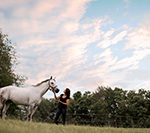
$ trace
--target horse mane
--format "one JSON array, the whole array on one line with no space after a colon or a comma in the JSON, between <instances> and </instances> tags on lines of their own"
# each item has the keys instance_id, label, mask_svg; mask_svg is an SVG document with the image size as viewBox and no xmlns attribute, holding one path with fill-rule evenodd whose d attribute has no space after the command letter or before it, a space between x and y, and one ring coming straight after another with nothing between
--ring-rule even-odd
<instances>
[{"instance_id":1,"label":"horse mane","mask_svg":"<svg viewBox=\"0 0 150 133\"><path fill-rule=\"evenodd\" d=\"M35 85L31 85L34 87L35 87L39 86L45 82L49 81L49 79L47 79Z\"/></svg>"}]
</instances>

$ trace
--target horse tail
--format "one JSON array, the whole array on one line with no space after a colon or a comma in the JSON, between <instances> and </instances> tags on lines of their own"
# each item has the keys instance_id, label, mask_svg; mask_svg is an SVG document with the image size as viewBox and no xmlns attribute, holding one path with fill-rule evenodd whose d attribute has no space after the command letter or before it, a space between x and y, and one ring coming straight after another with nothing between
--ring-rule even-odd
<instances>
[{"instance_id":1,"label":"horse tail","mask_svg":"<svg viewBox=\"0 0 150 133\"><path fill-rule=\"evenodd\" d=\"M1 102L2 94L2 88L0 88L0 100Z\"/></svg>"},{"instance_id":2,"label":"horse tail","mask_svg":"<svg viewBox=\"0 0 150 133\"><path fill-rule=\"evenodd\" d=\"M2 92L0 88L0 111L2 109L3 105L3 101L2 98L3 100L2 96Z\"/></svg>"},{"instance_id":3,"label":"horse tail","mask_svg":"<svg viewBox=\"0 0 150 133\"><path fill-rule=\"evenodd\" d=\"M3 98L4 100L3 95L3 90L4 89L0 88L0 104L4 103L3 102Z\"/></svg>"},{"instance_id":4,"label":"horse tail","mask_svg":"<svg viewBox=\"0 0 150 133\"><path fill-rule=\"evenodd\" d=\"M2 103L2 95L0 95L0 103Z\"/></svg>"},{"instance_id":5,"label":"horse tail","mask_svg":"<svg viewBox=\"0 0 150 133\"><path fill-rule=\"evenodd\" d=\"M0 97L2 94L2 89L0 87Z\"/></svg>"}]
</instances>

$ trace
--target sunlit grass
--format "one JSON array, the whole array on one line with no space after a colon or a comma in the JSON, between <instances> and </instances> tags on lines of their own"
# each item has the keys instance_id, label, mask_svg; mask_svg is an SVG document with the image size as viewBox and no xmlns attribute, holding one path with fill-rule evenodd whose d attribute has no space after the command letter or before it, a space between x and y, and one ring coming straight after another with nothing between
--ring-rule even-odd
<instances>
[{"instance_id":1,"label":"sunlit grass","mask_svg":"<svg viewBox=\"0 0 150 133\"><path fill-rule=\"evenodd\" d=\"M150 133L150 129L144 128L143 129L139 128L120 128L102 127L97 127L85 126L81 126L67 125L65 126L52 124L44 123L26 122L19 121L15 120L1 120L0 118L0 133Z\"/></svg>"}]
</instances>

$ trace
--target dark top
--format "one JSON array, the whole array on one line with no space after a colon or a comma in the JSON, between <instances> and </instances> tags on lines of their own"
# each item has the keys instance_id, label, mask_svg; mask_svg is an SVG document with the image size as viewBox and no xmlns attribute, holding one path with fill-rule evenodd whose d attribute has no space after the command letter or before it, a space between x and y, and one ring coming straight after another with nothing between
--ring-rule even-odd
<instances>
[{"instance_id":1,"label":"dark top","mask_svg":"<svg viewBox=\"0 0 150 133\"><path fill-rule=\"evenodd\" d=\"M61 94L60 97L60 101L64 102L65 104L68 98L69 99L71 98L67 97L63 98L63 94ZM58 108L67 108L67 105L65 105L59 102L58 104Z\"/></svg>"}]
</instances>

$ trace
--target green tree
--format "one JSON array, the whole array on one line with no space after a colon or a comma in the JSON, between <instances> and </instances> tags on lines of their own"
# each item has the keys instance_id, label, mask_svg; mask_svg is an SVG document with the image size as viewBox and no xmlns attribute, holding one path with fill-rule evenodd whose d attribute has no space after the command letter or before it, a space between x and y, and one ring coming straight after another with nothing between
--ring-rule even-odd
<instances>
[{"instance_id":1,"label":"green tree","mask_svg":"<svg viewBox=\"0 0 150 133\"><path fill-rule=\"evenodd\" d=\"M42 101L39 106L35 113L34 118L35 121L47 122L50 123L48 122L53 122L54 120L55 115L57 108L57 101L54 99L50 99L50 100L43 98Z\"/></svg>"},{"instance_id":2,"label":"green tree","mask_svg":"<svg viewBox=\"0 0 150 133\"><path fill-rule=\"evenodd\" d=\"M127 102L127 107L128 113L131 119L131 126L134 127L146 127L145 123L147 118L147 112L149 112L147 104L146 95L146 91L145 91L142 89L140 89L137 93L134 91L129 91L128 95L126 96L128 97Z\"/></svg>"},{"instance_id":3,"label":"green tree","mask_svg":"<svg viewBox=\"0 0 150 133\"><path fill-rule=\"evenodd\" d=\"M68 113L70 117L70 121L71 119L73 123L74 121L74 124L86 124L90 123L91 118L89 114L90 112L90 108L92 100L91 101L92 96L90 92L88 91L86 92L82 95L80 91L77 92L73 94L73 99L70 100L70 103L68 109Z\"/></svg>"},{"instance_id":4,"label":"green tree","mask_svg":"<svg viewBox=\"0 0 150 133\"><path fill-rule=\"evenodd\" d=\"M9 85L16 84L18 86L22 84L25 79L23 76L15 74L15 69L17 62L16 56L16 52L14 47L12 43L8 38L8 35L4 34L0 31L0 87L3 87Z\"/></svg>"},{"instance_id":5,"label":"green tree","mask_svg":"<svg viewBox=\"0 0 150 133\"><path fill-rule=\"evenodd\" d=\"M92 125L101 126L105 125L103 124L107 125L106 119L107 121L108 119L108 113L107 108L106 110L107 104L105 98L105 93L106 89L105 91L106 88L101 86L99 86L97 90L93 93L92 98L91 111L90 111L92 119L92 121L91 119Z\"/></svg>"}]
</instances>

